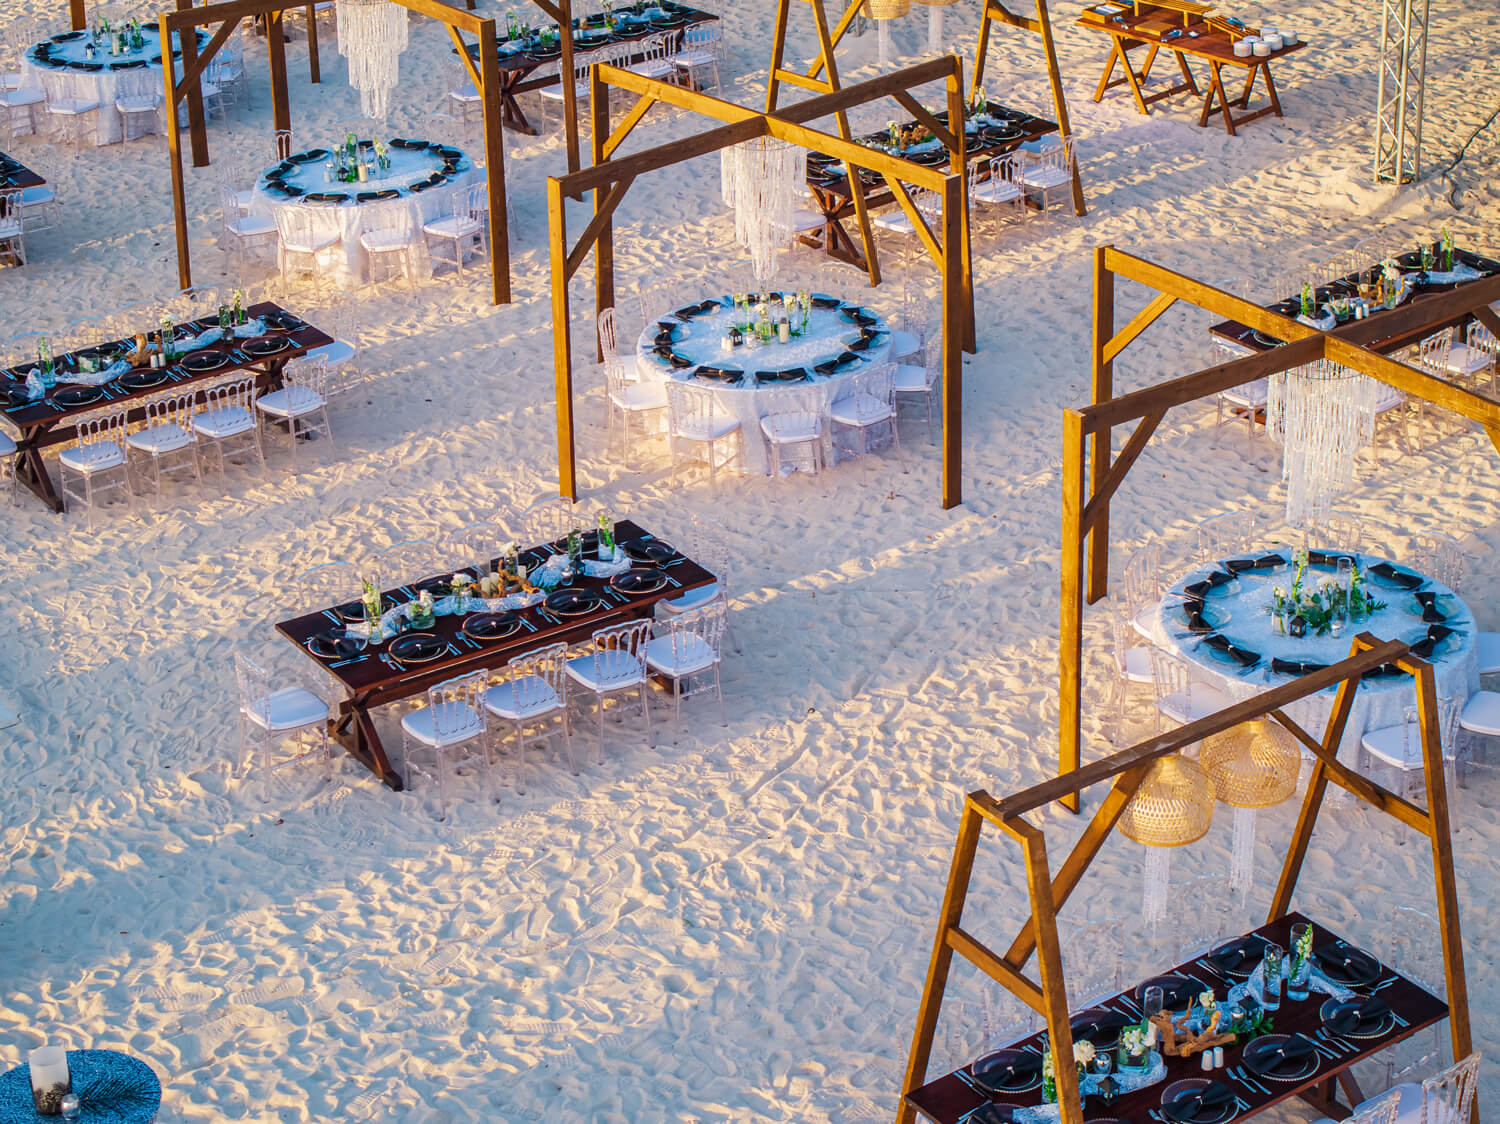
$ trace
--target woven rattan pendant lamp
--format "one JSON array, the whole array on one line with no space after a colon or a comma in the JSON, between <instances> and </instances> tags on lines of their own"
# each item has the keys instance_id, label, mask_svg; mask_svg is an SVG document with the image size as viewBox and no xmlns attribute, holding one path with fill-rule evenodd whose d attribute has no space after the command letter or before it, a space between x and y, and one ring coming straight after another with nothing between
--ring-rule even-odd
<instances>
[{"instance_id":1,"label":"woven rattan pendant lamp","mask_svg":"<svg viewBox=\"0 0 1500 1124\"><path fill-rule=\"evenodd\" d=\"M1209 831L1215 799L1213 785L1201 766L1191 759L1173 754L1158 759L1123 811L1118 822L1119 829L1128 839L1146 846L1146 866L1143 893L1143 912L1145 920L1154 927L1165 917L1170 874L1170 855L1173 848L1194 843Z\"/></svg>"},{"instance_id":2,"label":"woven rattan pendant lamp","mask_svg":"<svg viewBox=\"0 0 1500 1124\"><path fill-rule=\"evenodd\" d=\"M1253 884L1256 810L1282 803L1294 794L1300 769L1300 751L1291 734L1278 723L1263 717L1204 739L1199 759L1212 784L1218 801L1235 809L1230 879L1231 889L1238 889L1243 901Z\"/></svg>"}]
</instances>

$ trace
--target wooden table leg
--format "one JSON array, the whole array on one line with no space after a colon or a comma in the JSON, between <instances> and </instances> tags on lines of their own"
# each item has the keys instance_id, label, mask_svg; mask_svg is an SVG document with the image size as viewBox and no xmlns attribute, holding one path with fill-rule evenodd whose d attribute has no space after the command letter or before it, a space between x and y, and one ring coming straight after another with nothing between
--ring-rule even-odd
<instances>
[{"instance_id":1,"label":"wooden table leg","mask_svg":"<svg viewBox=\"0 0 1500 1124\"><path fill-rule=\"evenodd\" d=\"M1351 1105L1359 1105L1366 1099L1353 1074L1352 1069L1346 1068L1338 1072L1337 1077L1339 1085Z\"/></svg>"},{"instance_id":2,"label":"wooden table leg","mask_svg":"<svg viewBox=\"0 0 1500 1124\"><path fill-rule=\"evenodd\" d=\"M358 695L341 702L338 720L331 719L329 735L340 744L393 791L403 791L404 785L403 778L391 765L366 704Z\"/></svg>"},{"instance_id":3,"label":"wooden table leg","mask_svg":"<svg viewBox=\"0 0 1500 1124\"><path fill-rule=\"evenodd\" d=\"M1270 72L1268 63L1263 63L1255 69L1262 71L1272 109L1275 115L1282 118L1283 114L1278 95Z\"/></svg>"},{"instance_id":4,"label":"wooden table leg","mask_svg":"<svg viewBox=\"0 0 1500 1124\"><path fill-rule=\"evenodd\" d=\"M1220 63L1210 60L1211 85L1206 97L1200 117L1200 126L1205 126L1213 112L1216 96L1219 102L1226 131L1231 136L1237 135L1233 118L1231 114L1229 101L1223 87Z\"/></svg>"},{"instance_id":5,"label":"wooden table leg","mask_svg":"<svg viewBox=\"0 0 1500 1124\"><path fill-rule=\"evenodd\" d=\"M1248 108L1249 103L1251 98L1257 72L1261 67L1254 65L1248 68L1247 79L1242 96L1234 103L1242 108Z\"/></svg>"},{"instance_id":6,"label":"wooden table leg","mask_svg":"<svg viewBox=\"0 0 1500 1124\"><path fill-rule=\"evenodd\" d=\"M22 437L14 457L12 469L18 481L34 493L55 512L61 514L65 512L65 504L47 469L39 447L35 443L38 435L33 433Z\"/></svg>"},{"instance_id":7,"label":"wooden table leg","mask_svg":"<svg viewBox=\"0 0 1500 1124\"><path fill-rule=\"evenodd\" d=\"M1192 94L1198 95L1201 91L1186 61L1183 51L1173 51L1185 83Z\"/></svg>"},{"instance_id":8,"label":"wooden table leg","mask_svg":"<svg viewBox=\"0 0 1500 1124\"><path fill-rule=\"evenodd\" d=\"M1124 67L1125 79L1129 86L1141 114L1149 116L1150 111L1139 84L1136 73L1131 65L1124 46L1116 36L1116 49L1119 54ZM1148 70L1150 60L1148 56ZM1145 77L1144 72L1141 77Z\"/></svg>"},{"instance_id":9,"label":"wooden table leg","mask_svg":"<svg viewBox=\"0 0 1500 1124\"><path fill-rule=\"evenodd\" d=\"M1101 101L1105 93L1113 84L1111 79L1120 54L1117 43L1110 51L1106 67L1097 86L1092 100L1096 103Z\"/></svg>"}]
</instances>

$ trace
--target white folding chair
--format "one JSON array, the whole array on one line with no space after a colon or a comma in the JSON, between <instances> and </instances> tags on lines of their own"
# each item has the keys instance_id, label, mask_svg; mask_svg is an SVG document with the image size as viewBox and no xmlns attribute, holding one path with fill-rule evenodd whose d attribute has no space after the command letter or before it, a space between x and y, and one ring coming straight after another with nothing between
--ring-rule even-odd
<instances>
[{"instance_id":1,"label":"white folding chair","mask_svg":"<svg viewBox=\"0 0 1500 1124\"><path fill-rule=\"evenodd\" d=\"M525 748L528 743L549 736L548 728L554 722L563 734L569 765L575 776L578 772L571 743L571 727L567 705L567 644L559 642L516 657L508 664L506 680L487 689L483 696L483 704L492 717L511 723L514 729L517 755L516 776L516 792L524 794ZM528 739L525 732L533 729L533 736Z\"/></svg>"},{"instance_id":2,"label":"white folding chair","mask_svg":"<svg viewBox=\"0 0 1500 1124\"><path fill-rule=\"evenodd\" d=\"M596 696L599 763L603 763L604 704L607 696L630 691L637 691L649 744L655 747L655 738L651 728L649 700L649 679L646 667L646 654L652 631L651 620L641 620L597 630L592 636L593 651L566 661L567 676L581 689Z\"/></svg>"},{"instance_id":3,"label":"white folding chair","mask_svg":"<svg viewBox=\"0 0 1500 1124\"><path fill-rule=\"evenodd\" d=\"M722 642L727 622L727 607L723 599L715 599L699 608L670 616L660 623L665 632L652 638L646 646L646 664L649 670L671 681L677 730L681 732L681 702L684 697L707 689L707 683L696 690L690 689L692 678L712 672L712 687L717 697L721 714L721 725L727 726L727 715L724 707L721 682Z\"/></svg>"},{"instance_id":4,"label":"white folding chair","mask_svg":"<svg viewBox=\"0 0 1500 1124\"><path fill-rule=\"evenodd\" d=\"M221 474L226 473L226 458L233 452L255 455L264 473L266 465L254 403L256 396L255 378L251 377L207 387L204 391L204 407L192 416L192 428L200 444L210 444L217 454ZM237 438L242 439L238 450L232 450L231 445Z\"/></svg>"},{"instance_id":5,"label":"white folding chair","mask_svg":"<svg viewBox=\"0 0 1500 1124\"><path fill-rule=\"evenodd\" d=\"M333 436L327 406L327 398L329 375L326 361L309 357L288 362L282 373L283 387L254 399L254 407L263 423L281 423L286 425L290 437L293 474L297 473L297 451L299 442L320 435L332 442Z\"/></svg>"},{"instance_id":6,"label":"white folding chair","mask_svg":"<svg viewBox=\"0 0 1500 1124\"><path fill-rule=\"evenodd\" d=\"M241 724L241 754L259 752L262 778L261 797L263 802L269 801L271 780L276 772L305 758L303 735L313 734L315 748L321 751L326 774L330 758L327 726L330 715L329 705L315 693L301 686L272 687L267 671L249 658L238 652L234 658ZM295 742L292 756L279 761L275 757L276 748L289 737Z\"/></svg>"},{"instance_id":7,"label":"white folding chair","mask_svg":"<svg viewBox=\"0 0 1500 1124\"><path fill-rule=\"evenodd\" d=\"M415 773L428 773L438 788L441 821L448 818L450 774L466 761L478 761L481 767L488 765L487 710L483 701L488 672L482 670L447 680L428 689L428 705L408 713L401 719L403 768L409 786ZM412 751L418 747L432 750L432 764L419 760ZM464 755L461 751L477 744L478 754Z\"/></svg>"},{"instance_id":8,"label":"white folding chair","mask_svg":"<svg viewBox=\"0 0 1500 1124\"><path fill-rule=\"evenodd\" d=\"M195 392L189 391L146 400L144 427L126 438L127 450L150 459L154 494L160 499L163 462L177 454L186 454L186 464L168 468L169 473L190 466L196 479L201 483L202 475L197 446L197 437L192 425L195 408Z\"/></svg>"}]
</instances>

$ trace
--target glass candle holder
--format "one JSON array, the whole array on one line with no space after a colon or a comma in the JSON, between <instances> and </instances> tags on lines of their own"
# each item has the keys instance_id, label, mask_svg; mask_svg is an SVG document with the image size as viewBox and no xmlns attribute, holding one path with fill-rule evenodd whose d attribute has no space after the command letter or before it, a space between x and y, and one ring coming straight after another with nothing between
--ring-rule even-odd
<instances>
[{"instance_id":1,"label":"glass candle holder","mask_svg":"<svg viewBox=\"0 0 1500 1124\"><path fill-rule=\"evenodd\" d=\"M71 1080L65 1050L61 1047L47 1045L32 1051L28 1059L34 1107L38 1115L55 1116L60 1114L63 1098L71 1092Z\"/></svg>"}]
</instances>

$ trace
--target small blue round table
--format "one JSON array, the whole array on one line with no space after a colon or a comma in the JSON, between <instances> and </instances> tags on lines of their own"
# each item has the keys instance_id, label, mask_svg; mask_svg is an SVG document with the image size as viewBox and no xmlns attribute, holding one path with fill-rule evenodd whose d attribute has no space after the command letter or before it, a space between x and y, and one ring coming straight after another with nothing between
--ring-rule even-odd
<instances>
[{"instance_id":1,"label":"small blue round table","mask_svg":"<svg viewBox=\"0 0 1500 1124\"><path fill-rule=\"evenodd\" d=\"M156 1075L144 1062L127 1054L106 1050L68 1050L67 1055L72 1092L80 1098L82 1112L79 1119L86 1124L151 1124L160 1105L161 1087ZM42 1116L35 1111L31 1090L29 1066L23 1063L0 1076L0 1122L6 1124L59 1124L61 1116Z\"/></svg>"}]
</instances>

